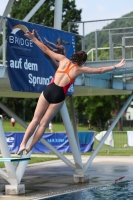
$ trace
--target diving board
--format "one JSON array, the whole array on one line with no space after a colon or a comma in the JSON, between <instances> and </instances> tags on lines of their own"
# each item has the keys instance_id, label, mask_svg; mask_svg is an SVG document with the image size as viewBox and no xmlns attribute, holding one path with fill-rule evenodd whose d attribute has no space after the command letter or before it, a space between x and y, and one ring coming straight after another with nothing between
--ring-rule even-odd
<instances>
[{"instance_id":1,"label":"diving board","mask_svg":"<svg viewBox=\"0 0 133 200\"><path fill-rule=\"evenodd\" d=\"M0 158L0 162L18 162L30 160L30 158Z\"/></svg>"}]
</instances>

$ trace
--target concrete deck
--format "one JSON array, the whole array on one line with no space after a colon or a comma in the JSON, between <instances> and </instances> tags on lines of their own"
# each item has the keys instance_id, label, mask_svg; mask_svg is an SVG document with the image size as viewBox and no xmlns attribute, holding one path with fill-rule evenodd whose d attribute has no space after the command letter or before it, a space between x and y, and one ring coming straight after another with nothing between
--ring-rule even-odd
<instances>
[{"instance_id":1,"label":"concrete deck","mask_svg":"<svg viewBox=\"0 0 133 200\"><path fill-rule=\"evenodd\" d=\"M4 179L0 177L0 200L25 200L38 199L43 197L45 198L49 196L60 194L85 188L88 188L115 183L115 179L125 176L126 177L120 181L133 180L133 156L126 156L128 157L123 156L119 157L109 156L97 156L93 162L88 170L89 176L89 182L83 183L73 183L73 177L74 171L72 170L65 164L60 160L58 160L28 165L23 178L21 184L25 184L26 192L24 195L14 196L10 196L4 195L4 191L5 185L9 185ZM83 164L88 160L89 156L82 156ZM73 161L72 156L66 156L72 161ZM46 156L50 155L43 155Z\"/></svg>"}]
</instances>

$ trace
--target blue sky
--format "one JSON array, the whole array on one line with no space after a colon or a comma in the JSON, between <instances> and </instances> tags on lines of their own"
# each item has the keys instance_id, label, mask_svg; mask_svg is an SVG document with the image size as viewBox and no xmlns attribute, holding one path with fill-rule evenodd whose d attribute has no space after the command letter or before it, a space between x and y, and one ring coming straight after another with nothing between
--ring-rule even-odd
<instances>
[{"instance_id":1,"label":"blue sky","mask_svg":"<svg viewBox=\"0 0 133 200\"><path fill-rule=\"evenodd\" d=\"M133 11L133 0L75 0L78 9L81 8L82 8L82 21L86 21L93 20L102 19L117 18L121 17L126 14Z\"/></svg>"}]
</instances>

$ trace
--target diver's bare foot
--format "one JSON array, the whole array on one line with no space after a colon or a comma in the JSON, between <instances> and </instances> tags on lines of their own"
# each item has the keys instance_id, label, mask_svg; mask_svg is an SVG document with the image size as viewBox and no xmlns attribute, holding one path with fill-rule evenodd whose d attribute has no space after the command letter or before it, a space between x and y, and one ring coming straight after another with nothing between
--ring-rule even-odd
<instances>
[{"instance_id":1,"label":"diver's bare foot","mask_svg":"<svg viewBox=\"0 0 133 200\"><path fill-rule=\"evenodd\" d=\"M26 148L25 149L26 154L27 154L32 150L28 147Z\"/></svg>"},{"instance_id":2,"label":"diver's bare foot","mask_svg":"<svg viewBox=\"0 0 133 200\"><path fill-rule=\"evenodd\" d=\"M26 149L25 150L25 146L20 146L19 151L18 150L17 155L23 155L23 153Z\"/></svg>"}]
</instances>

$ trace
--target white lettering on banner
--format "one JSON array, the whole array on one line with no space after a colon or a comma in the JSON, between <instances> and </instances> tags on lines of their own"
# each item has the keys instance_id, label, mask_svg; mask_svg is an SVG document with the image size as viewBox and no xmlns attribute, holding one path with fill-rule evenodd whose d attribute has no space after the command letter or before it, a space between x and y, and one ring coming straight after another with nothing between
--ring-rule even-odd
<instances>
[{"instance_id":1,"label":"white lettering on banner","mask_svg":"<svg viewBox=\"0 0 133 200\"><path fill-rule=\"evenodd\" d=\"M14 137L10 137L6 138L7 143L8 142L10 142L14 141Z\"/></svg>"},{"instance_id":2,"label":"white lettering on banner","mask_svg":"<svg viewBox=\"0 0 133 200\"><path fill-rule=\"evenodd\" d=\"M34 76L30 73L31 74L28 74L29 79L29 83L33 85L34 87L36 84L43 85L48 85L51 81L53 77L51 76L48 78L42 77L38 77Z\"/></svg>"},{"instance_id":3,"label":"white lettering on banner","mask_svg":"<svg viewBox=\"0 0 133 200\"><path fill-rule=\"evenodd\" d=\"M75 38L76 37L72 36L72 44L74 52L75 54Z\"/></svg>"},{"instance_id":4,"label":"white lettering on banner","mask_svg":"<svg viewBox=\"0 0 133 200\"><path fill-rule=\"evenodd\" d=\"M27 70L38 71L38 65L36 63L32 63L28 62L28 59L26 59L25 63L24 61L24 66L25 70Z\"/></svg>"},{"instance_id":5,"label":"white lettering on banner","mask_svg":"<svg viewBox=\"0 0 133 200\"><path fill-rule=\"evenodd\" d=\"M36 63L31 63L27 60L29 59L25 59L25 61L22 60L22 58L19 58L19 60L10 60L9 62L10 64L8 65L12 68L17 69L27 70L34 71L38 71L38 64ZM48 77L50 78L41 77L37 76L33 76L30 72L30 74L28 74L28 78L29 78L28 82L34 86L36 86L36 84L41 85L48 85L51 81L54 78L51 76ZM23 65L23 69L22 68Z\"/></svg>"},{"instance_id":6,"label":"white lettering on banner","mask_svg":"<svg viewBox=\"0 0 133 200\"><path fill-rule=\"evenodd\" d=\"M38 67L37 63L32 63L28 62L28 59L26 59L26 60L23 64L25 70L36 71L38 71ZM10 60L10 67L13 68L22 69L22 58L19 58L19 60Z\"/></svg>"},{"instance_id":7,"label":"white lettering on banner","mask_svg":"<svg viewBox=\"0 0 133 200\"><path fill-rule=\"evenodd\" d=\"M18 62L17 60L10 60L10 67L13 68L22 69L22 58L19 58Z\"/></svg>"},{"instance_id":8,"label":"white lettering on banner","mask_svg":"<svg viewBox=\"0 0 133 200\"><path fill-rule=\"evenodd\" d=\"M28 47L33 47L33 42L31 40L27 39L20 38L13 36L9 36L9 43L16 44L18 44L24 46L24 45Z\"/></svg>"},{"instance_id":9,"label":"white lettering on banner","mask_svg":"<svg viewBox=\"0 0 133 200\"><path fill-rule=\"evenodd\" d=\"M57 139L51 138L53 139L48 139L46 140L50 143L54 142L59 143L57 142L61 143L68 142L68 139L62 138Z\"/></svg>"}]
</instances>

